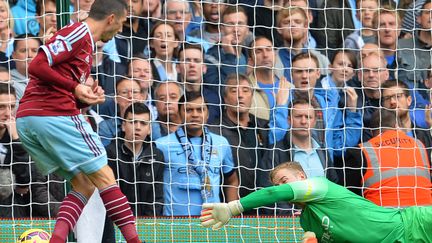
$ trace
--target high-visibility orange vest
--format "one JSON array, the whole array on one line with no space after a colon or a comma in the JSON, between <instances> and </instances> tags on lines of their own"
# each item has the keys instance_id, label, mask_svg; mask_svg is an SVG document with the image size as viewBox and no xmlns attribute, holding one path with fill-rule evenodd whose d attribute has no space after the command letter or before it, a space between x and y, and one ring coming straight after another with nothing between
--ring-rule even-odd
<instances>
[{"instance_id":1,"label":"high-visibility orange vest","mask_svg":"<svg viewBox=\"0 0 432 243\"><path fill-rule=\"evenodd\" d=\"M367 142L359 145L366 159L367 165L366 171L363 177L364 197L378 205L388 207L404 207L418 205L432 205L432 189L430 169L430 164L425 147L422 142L407 135L401 131L389 130L373 138Z\"/></svg>"}]
</instances>

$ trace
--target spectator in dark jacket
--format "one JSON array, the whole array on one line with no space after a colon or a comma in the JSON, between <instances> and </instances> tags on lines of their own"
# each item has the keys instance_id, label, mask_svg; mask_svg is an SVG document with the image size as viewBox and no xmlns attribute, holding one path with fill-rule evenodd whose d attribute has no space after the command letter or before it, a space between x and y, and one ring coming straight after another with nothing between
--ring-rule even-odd
<instances>
[{"instance_id":1,"label":"spectator in dark jacket","mask_svg":"<svg viewBox=\"0 0 432 243\"><path fill-rule=\"evenodd\" d=\"M372 113L378 108L380 107L381 94L379 89L382 83L389 79L389 72L387 68L387 63L385 58L381 52L373 52L361 59L360 65L360 69L357 74L360 83L360 87L355 89L358 95L357 104L357 108L361 110L363 118L364 130L364 136L371 137L370 132L367 128L370 128L369 123L372 117Z\"/></svg>"},{"instance_id":2,"label":"spectator in dark jacket","mask_svg":"<svg viewBox=\"0 0 432 243\"><path fill-rule=\"evenodd\" d=\"M221 29L223 36L221 42L209 49L206 56L206 61L208 62L207 71L204 77L204 82L211 85L215 92L221 97L221 90L219 85L224 83L226 77L232 73L236 73L247 74L248 55L247 50L248 49L244 48L246 38L249 32L247 25L247 14L245 10L242 6L228 6L223 13Z\"/></svg>"},{"instance_id":3,"label":"spectator in dark jacket","mask_svg":"<svg viewBox=\"0 0 432 243\"><path fill-rule=\"evenodd\" d=\"M46 176L42 175L38 170L35 164L31 162L30 166L31 176L31 183L30 187L31 195L31 200L27 203L31 203L30 216L37 217L44 217L51 218L56 217L59 210L60 205L66 194L65 187L66 182L63 177L55 174L50 174Z\"/></svg>"},{"instance_id":4,"label":"spectator in dark jacket","mask_svg":"<svg viewBox=\"0 0 432 243\"><path fill-rule=\"evenodd\" d=\"M172 81L168 81L157 85L154 90L155 92L155 105L157 109L158 117L153 126L153 131L161 135L161 137L169 134L176 131L178 127L182 122L179 112L178 107L178 102L180 98L183 94L183 89L181 85L177 82ZM152 135L153 140L156 139L153 133Z\"/></svg>"},{"instance_id":5,"label":"spectator in dark jacket","mask_svg":"<svg viewBox=\"0 0 432 243\"><path fill-rule=\"evenodd\" d=\"M147 142L151 129L151 118L150 111L146 105L141 103L134 103L127 108L124 115L124 121L121 126L123 131L124 136L113 141L107 148L108 164L113 170L116 179L122 191L124 191L135 216L157 216L162 215L163 205L163 177L164 163L163 154L158 150L152 142ZM115 242L115 232L111 220L106 217L103 242Z\"/></svg>"},{"instance_id":6,"label":"spectator in dark jacket","mask_svg":"<svg viewBox=\"0 0 432 243\"><path fill-rule=\"evenodd\" d=\"M268 121L256 117L250 113L250 108L252 104L252 99L254 91L251 82L247 76L232 74L227 77L226 84L224 91L225 109L222 116L222 122L221 126L212 126L211 131L217 134L224 136L230 144L235 164L238 170L240 184L239 193L241 198L256 190L259 183L257 180L257 169L261 167L260 162L268 143Z\"/></svg>"},{"instance_id":7,"label":"spectator in dark jacket","mask_svg":"<svg viewBox=\"0 0 432 243\"><path fill-rule=\"evenodd\" d=\"M176 67L179 74L179 81L183 82L184 86L185 92L198 92L202 93L206 103L209 110L209 115L208 122L210 123L220 121L221 107L222 102L220 97L217 92L215 92L213 86L203 82L203 78L207 71L207 66L204 61L204 50L200 44L190 43L186 43L181 46L178 54L179 58L179 61Z\"/></svg>"},{"instance_id":8,"label":"spectator in dark jacket","mask_svg":"<svg viewBox=\"0 0 432 243\"><path fill-rule=\"evenodd\" d=\"M29 172L29 157L19 141L19 137L16 128L14 113L16 103L15 92L14 88L7 84L1 83L0 86L0 186L0 217L24 217L28 216L28 205L26 205L29 200L29 188L28 186L30 177Z\"/></svg>"},{"instance_id":9,"label":"spectator in dark jacket","mask_svg":"<svg viewBox=\"0 0 432 243\"><path fill-rule=\"evenodd\" d=\"M314 19L314 29L313 33L317 42L317 48L328 48L329 52L328 56L331 60L333 49L343 47L343 43L346 38L359 27L360 22L355 15L356 8L355 1L343 0L330 0L325 2L323 7L317 10L318 14L316 19Z\"/></svg>"},{"instance_id":10,"label":"spectator in dark jacket","mask_svg":"<svg viewBox=\"0 0 432 243\"><path fill-rule=\"evenodd\" d=\"M130 6L127 20L123 24L122 32L115 36L115 42L122 64L127 65L130 59L136 54L143 54L145 49L148 44L148 40L149 24L146 18L141 17L144 7L143 0L139 0L137 1L126 1Z\"/></svg>"},{"instance_id":11,"label":"spectator in dark jacket","mask_svg":"<svg viewBox=\"0 0 432 243\"><path fill-rule=\"evenodd\" d=\"M122 126L124 137L118 138L107 147L107 153L109 160L109 165L113 170L120 187L125 193L131 205L135 215L140 216L154 216L162 214L163 198L163 172L164 166L161 161L164 161L162 153L155 147L153 143L146 142L151 130L151 116L148 107L141 103L134 103L126 109Z\"/></svg>"}]
</instances>

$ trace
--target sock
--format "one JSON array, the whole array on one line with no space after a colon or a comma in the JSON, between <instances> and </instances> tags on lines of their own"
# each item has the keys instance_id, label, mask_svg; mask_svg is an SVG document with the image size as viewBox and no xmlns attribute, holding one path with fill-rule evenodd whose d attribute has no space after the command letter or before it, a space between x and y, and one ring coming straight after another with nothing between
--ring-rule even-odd
<instances>
[{"instance_id":1,"label":"sock","mask_svg":"<svg viewBox=\"0 0 432 243\"><path fill-rule=\"evenodd\" d=\"M71 191L65 198L62 202L57 215L57 219L51 239L49 243L64 243L69 233L75 226L80 216L83 209L87 202L87 199L80 193L75 191Z\"/></svg>"},{"instance_id":2,"label":"sock","mask_svg":"<svg viewBox=\"0 0 432 243\"><path fill-rule=\"evenodd\" d=\"M135 226L135 218L133 214L127 199L120 189L117 185L112 185L100 191L100 195L105 206L108 216L119 228L126 241L129 243L141 242L138 239L138 235Z\"/></svg>"}]
</instances>

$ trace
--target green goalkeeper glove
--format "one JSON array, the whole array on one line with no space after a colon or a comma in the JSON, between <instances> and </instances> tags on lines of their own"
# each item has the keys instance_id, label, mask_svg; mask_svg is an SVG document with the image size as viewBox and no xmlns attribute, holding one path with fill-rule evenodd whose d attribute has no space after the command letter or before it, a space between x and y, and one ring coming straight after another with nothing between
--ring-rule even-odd
<instances>
[{"instance_id":1,"label":"green goalkeeper glove","mask_svg":"<svg viewBox=\"0 0 432 243\"><path fill-rule=\"evenodd\" d=\"M242 206L239 201L240 200L236 200L228 203L204 203L203 208L200 219L201 221L201 225L205 227L212 227L213 230L217 230L227 224L232 217L241 214L244 210Z\"/></svg>"}]
</instances>

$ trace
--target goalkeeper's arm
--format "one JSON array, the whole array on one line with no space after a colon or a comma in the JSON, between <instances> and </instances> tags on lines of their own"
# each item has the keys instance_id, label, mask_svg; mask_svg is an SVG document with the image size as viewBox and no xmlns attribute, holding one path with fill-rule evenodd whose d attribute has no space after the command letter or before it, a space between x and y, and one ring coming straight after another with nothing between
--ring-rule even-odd
<instances>
[{"instance_id":1,"label":"goalkeeper's arm","mask_svg":"<svg viewBox=\"0 0 432 243\"><path fill-rule=\"evenodd\" d=\"M203 209L201 219L203 226L207 227L211 227L214 229L218 229L229 222L230 218L234 216L238 215L245 211L251 210L251 209L275 203L281 201L290 201L294 199L294 193L292 187L288 184L282 184L284 185L270 187L259 190L250 194L245 197L238 200L232 201L228 203L215 203L203 204Z\"/></svg>"},{"instance_id":2,"label":"goalkeeper's arm","mask_svg":"<svg viewBox=\"0 0 432 243\"><path fill-rule=\"evenodd\" d=\"M290 201L294 199L294 193L292 187L288 184L283 184L283 185L268 187L254 192L240 199L240 203L245 211L247 211L255 208L272 204L282 201Z\"/></svg>"}]
</instances>

